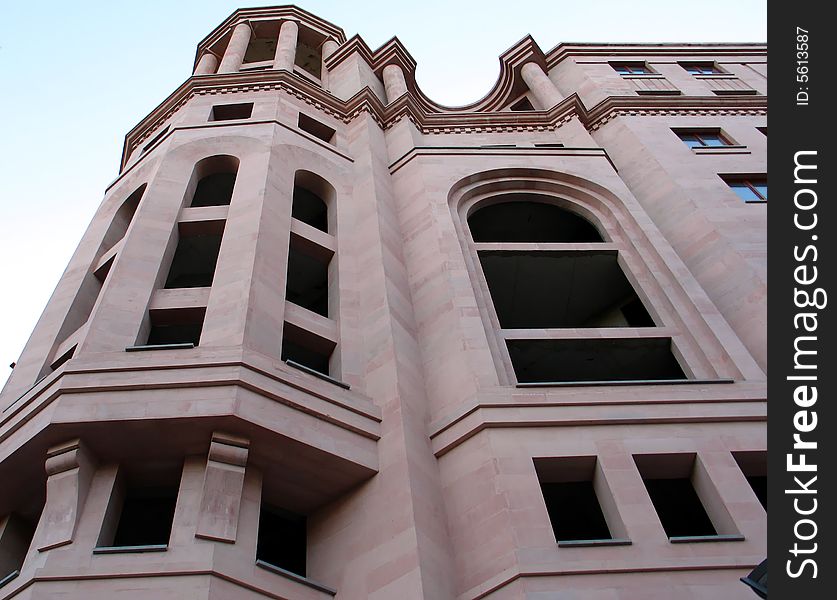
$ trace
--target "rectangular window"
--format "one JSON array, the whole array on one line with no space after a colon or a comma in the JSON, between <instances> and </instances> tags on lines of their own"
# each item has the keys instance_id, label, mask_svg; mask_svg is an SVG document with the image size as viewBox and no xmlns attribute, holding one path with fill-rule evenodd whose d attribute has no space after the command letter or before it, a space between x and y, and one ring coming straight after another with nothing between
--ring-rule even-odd
<instances>
[{"instance_id":1,"label":"rectangular window","mask_svg":"<svg viewBox=\"0 0 837 600\"><path fill-rule=\"evenodd\" d=\"M724 73L716 63L712 62L681 62L680 65L688 72L694 75L703 75L722 74Z\"/></svg>"},{"instance_id":2,"label":"rectangular window","mask_svg":"<svg viewBox=\"0 0 837 600\"><path fill-rule=\"evenodd\" d=\"M311 243L301 236L291 234L288 258L288 267L286 281L286 299L291 302L325 317L329 316L329 297L328 290L331 253L316 244Z\"/></svg>"},{"instance_id":3,"label":"rectangular window","mask_svg":"<svg viewBox=\"0 0 837 600\"><path fill-rule=\"evenodd\" d=\"M216 265L220 250L224 225L224 221L207 221L199 223L184 223L179 226L179 239L165 284L165 289L182 288L207 287L212 285Z\"/></svg>"},{"instance_id":4,"label":"rectangular window","mask_svg":"<svg viewBox=\"0 0 837 600\"><path fill-rule=\"evenodd\" d=\"M609 491L594 456L584 457L534 458L534 464L554 534L559 546L588 545L611 543L629 543L624 537L624 528L617 514ZM603 508L602 499L610 509L607 516ZM614 539L612 530L616 530L621 539Z\"/></svg>"},{"instance_id":5,"label":"rectangular window","mask_svg":"<svg viewBox=\"0 0 837 600\"><path fill-rule=\"evenodd\" d=\"M500 251L490 250L477 253L501 327L506 329L551 328L644 327L654 327L654 322L634 292L619 263L617 251Z\"/></svg>"},{"instance_id":6,"label":"rectangular window","mask_svg":"<svg viewBox=\"0 0 837 600\"><path fill-rule=\"evenodd\" d=\"M260 512L256 559L271 566L305 577L306 573L307 529L306 517L281 509L266 505L263 500Z\"/></svg>"},{"instance_id":7,"label":"rectangular window","mask_svg":"<svg viewBox=\"0 0 837 600\"><path fill-rule=\"evenodd\" d=\"M281 354L281 360L292 362L316 373L328 376L330 372L330 359L335 347L334 343L306 330L285 321L283 331Z\"/></svg>"},{"instance_id":8,"label":"rectangular window","mask_svg":"<svg viewBox=\"0 0 837 600\"><path fill-rule=\"evenodd\" d=\"M611 62L610 64L612 68L622 75L631 75L652 74L653 72L647 64L643 62L627 62L617 63Z\"/></svg>"},{"instance_id":9,"label":"rectangular window","mask_svg":"<svg viewBox=\"0 0 837 600\"><path fill-rule=\"evenodd\" d=\"M707 472L695 453L674 453L670 454L650 454L634 455L634 461L662 525L671 542L676 543L699 541L739 541L744 539L736 530L733 522Z\"/></svg>"},{"instance_id":10,"label":"rectangular window","mask_svg":"<svg viewBox=\"0 0 837 600\"><path fill-rule=\"evenodd\" d=\"M698 129L692 130L676 129L673 130L684 143L691 148L710 147L720 147L733 145L729 138L722 133L720 129Z\"/></svg>"},{"instance_id":11,"label":"rectangular window","mask_svg":"<svg viewBox=\"0 0 837 600\"><path fill-rule=\"evenodd\" d=\"M141 551L145 548L164 549L169 543L182 469L182 465L168 465L162 468L155 465L152 471L143 466L133 470L122 466L115 482L97 546L97 554L129 549Z\"/></svg>"},{"instance_id":12,"label":"rectangular window","mask_svg":"<svg viewBox=\"0 0 837 600\"><path fill-rule=\"evenodd\" d=\"M758 176L741 177L729 176L722 176L727 185L743 200L747 203L763 203L767 202L768 195L767 186L767 178Z\"/></svg>"},{"instance_id":13,"label":"rectangular window","mask_svg":"<svg viewBox=\"0 0 837 600\"><path fill-rule=\"evenodd\" d=\"M519 100L510 106L510 110L514 112L521 112L534 111L535 109L531 102L527 97L524 97Z\"/></svg>"},{"instance_id":14,"label":"rectangular window","mask_svg":"<svg viewBox=\"0 0 837 600\"><path fill-rule=\"evenodd\" d=\"M162 346L191 344L195 346L199 344L205 313L205 308L181 308L179 309L156 310L150 311L150 327L148 339L146 343L149 346Z\"/></svg>"},{"instance_id":15,"label":"rectangular window","mask_svg":"<svg viewBox=\"0 0 837 600\"><path fill-rule=\"evenodd\" d=\"M763 451L743 451L732 453L735 460L764 509L767 510L767 453Z\"/></svg>"},{"instance_id":16,"label":"rectangular window","mask_svg":"<svg viewBox=\"0 0 837 600\"><path fill-rule=\"evenodd\" d=\"M35 532L35 524L17 514L13 513L0 518L0 587L16 577L23 563Z\"/></svg>"},{"instance_id":17,"label":"rectangular window","mask_svg":"<svg viewBox=\"0 0 837 600\"><path fill-rule=\"evenodd\" d=\"M318 138L327 143L334 144L334 138L336 134L336 130L300 112L298 123L298 127L302 130Z\"/></svg>"},{"instance_id":18,"label":"rectangular window","mask_svg":"<svg viewBox=\"0 0 837 600\"><path fill-rule=\"evenodd\" d=\"M550 385L561 383L590 383L636 381L678 381L687 379L671 350L671 340L667 338L583 338L579 339L511 339L506 342L517 380L521 386Z\"/></svg>"},{"instance_id":19,"label":"rectangular window","mask_svg":"<svg viewBox=\"0 0 837 600\"><path fill-rule=\"evenodd\" d=\"M216 121L239 120L248 119L251 117L254 103L241 103L239 104L234 104L216 105L212 107L209 121Z\"/></svg>"},{"instance_id":20,"label":"rectangular window","mask_svg":"<svg viewBox=\"0 0 837 600\"><path fill-rule=\"evenodd\" d=\"M156 135L147 143L143 147L141 153L142 154L146 153L149 150L169 131L169 126L167 126Z\"/></svg>"}]
</instances>

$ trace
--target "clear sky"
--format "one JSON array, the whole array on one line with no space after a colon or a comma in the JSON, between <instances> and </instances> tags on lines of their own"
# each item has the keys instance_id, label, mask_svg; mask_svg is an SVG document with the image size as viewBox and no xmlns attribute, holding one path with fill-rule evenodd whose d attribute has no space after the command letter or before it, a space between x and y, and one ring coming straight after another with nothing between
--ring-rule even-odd
<instances>
[{"instance_id":1,"label":"clear sky","mask_svg":"<svg viewBox=\"0 0 837 600\"><path fill-rule=\"evenodd\" d=\"M7 364L16 360L102 197L105 187L116 177L124 135L191 74L196 44L236 8L260 5L224 0L146 0L142 2L67 1L19 2L2 0L0 26L0 213L0 383L9 375ZM417 83L434 101L457 106L479 99L489 91L499 74L499 55L529 32L545 52L561 42L764 42L766 38L766 0L702 0L698 2L663 0L510 1L436 0L397 2L299 0L299 6L343 28L348 38L358 32L373 50L396 34L417 61Z\"/></svg>"}]
</instances>

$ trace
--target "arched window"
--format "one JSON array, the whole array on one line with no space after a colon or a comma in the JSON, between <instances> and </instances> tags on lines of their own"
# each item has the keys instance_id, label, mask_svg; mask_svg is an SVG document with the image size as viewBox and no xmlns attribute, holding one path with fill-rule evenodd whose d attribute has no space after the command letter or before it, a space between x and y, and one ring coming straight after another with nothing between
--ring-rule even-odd
<instances>
[{"instance_id":1,"label":"arched window","mask_svg":"<svg viewBox=\"0 0 837 600\"><path fill-rule=\"evenodd\" d=\"M206 158L200 161L195 167L189 187L191 195L190 207L198 207L230 205L239 165L238 159L231 156L221 155Z\"/></svg>"},{"instance_id":2,"label":"arched window","mask_svg":"<svg viewBox=\"0 0 837 600\"><path fill-rule=\"evenodd\" d=\"M73 356L78 343L77 334L88 321L101 292L103 285L122 246L122 242L132 221L147 185L143 183L131 193L118 207L100 243L89 271L85 274L78 291L74 298L65 320L56 337L56 342L39 374L40 378L57 369Z\"/></svg>"},{"instance_id":3,"label":"arched window","mask_svg":"<svg viewBox=\"0 0 837 600\"><path fill-rule=\"evenodd\" d=\"M293 192L292 217L325 232L329 232L328 219L328 202L334 197L334 188L322 178L308 171L301 170L296 173Z\"/></svg>"},{"instance_id":4,"label":"arched window","mask_svg":"<svg viewBox=\"0 0 837 600\"><path fill-rule=\"evenodd\" d=\"M336 329L333 322L336 317L337 298L332 292L337 275L335 258L334 217L329 209L334 206L336 193L334 187L321 177L309 171L301 170L295 174L292 201L292 218L286 284L286 299L290 304L283 330L282 359L322 375L332 375L332 356L336 346L336 339L327 339L321 336L324 330ZM328 319L329 324L323 323L318 331L310 330L311 322L316 323L318 319ZM316 314L306 316L297 307Z\"/></svg>"},{"instance_id":5,"label":"arched window","mask_svg":"<svg viewBox=\"0 0 837 600\"><path fill-rule=\"evenodd\" d=\"M677 380L685 377L671 350L671 338L635 333L643 328L655 328L655 323L625 273L616 244L608 242L595 225L555 197L535 192L497 194L475 204L466 218L496 319L518 384L539 384L575 382L658 380Z\"/></svg>"}]
</instances>

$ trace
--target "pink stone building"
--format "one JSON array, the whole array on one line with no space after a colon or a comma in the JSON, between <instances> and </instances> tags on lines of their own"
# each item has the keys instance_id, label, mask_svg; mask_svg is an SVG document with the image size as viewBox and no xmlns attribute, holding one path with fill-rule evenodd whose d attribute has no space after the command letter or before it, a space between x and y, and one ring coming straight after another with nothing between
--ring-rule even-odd
<instances>
[{"instance_id":1,"label":"pink stone building","mask_svg":"<svg viewBox=\"0 0 837 600\"><path fill-rule=\"evenodd\" d=\"M755 44L560 45L546 52L529 36L501 55L501 75L487 97L466 107L449 109L428 98L415 83L416 62L396 37L377 50L314 14L288 6L238 10L199 43L193 74L127 135L120 168L0 396L0 599L243 599L342 600L749 599L755 596L738 580L766 555L766 46Z\"/></svg>"}]
</instances>

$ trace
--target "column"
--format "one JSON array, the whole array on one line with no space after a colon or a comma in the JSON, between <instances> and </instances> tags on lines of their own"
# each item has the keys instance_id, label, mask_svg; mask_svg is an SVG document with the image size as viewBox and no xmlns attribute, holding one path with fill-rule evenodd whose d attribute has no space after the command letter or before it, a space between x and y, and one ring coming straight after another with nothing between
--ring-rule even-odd
<instances>
[{"instance_id":1,"label":"column","mask_svg":"<svg viewBox=\"0 0 837 600\"><path fill-rule=\"evenodd\" d=\"M238 24L235 27L218 69L218 73L231 73L238 72L243 62L246 51L249 44L252 32L249 23L245 21Z\"/></svg>"},{"instance_id":2,"label":"column","mask_svg":"<svg viewBox=\"0 0 837 600\"><path fill-rule=\"evenodd\" d=\"M230 543L235 543L244 483L245 471L249 450L249 440L217 432L213 434L207 461L196 536L201 538Z\"/></svg>"},{"instance_id":3,"label":"column","mask_svg":"<svg viewBox=\"0 0 837 600\"><path fill-rule=\"evenodd\" d=\"M298 25L295 21L287 20L282 23L278 37L274 61L272 69L293 71L295 59L298 36Z\"/></svg>"},{"instance_id":4,"label":"column","mask_svg":"<svg viewBox=\"0 0 837 600\"><path fill-rule=\"evenodd\" d=\"M548 110L563 100L563 97L555 85L548 77L538 63L530 62L523 65L521 69L521 76L540 104L540 108L544 110Z\"/></svg>"},{"instance_id":5,"label":"column","mask_svg":"<svg viewBox=\"0 0 837 600\"><path fill-rule=\"evenodd\" d=\"M399 65L393 64L389 64L383 70L383 78L387 100L388 105L407 92L407 86L403 70Z\"/></svg>"},{"instance_id":6,"label":"column","mask_svg":"<svg viewBox=\"0 0 837 600\"><path fill-rule=\"evenodd\" d=\"M339 46L338 42L332 39L328 39L323 43L321 51L323 62L327 59L336 51Z\"/></svg>"},{"instance_id":7,"label":"column","mask_svg":"<svg viewBox=\"0 0 837 600\"><path fill-rule=\"evenodd\" d=\"M194 71L193 75L204 75L213 74L216 72L218 65L218 57L211 52L204 52L199 61Z\"/></svg>"},{"instance_id":8,"label":"column","mask_svg":"<svg viewBox=\"0 0 837 600\"><path fill-rule=\"evenodd\" d=\"M325 62L337 49L340 45L334 40L328 39L321 45L321 81L324 88L329 89L328 83L329 75Z\"/></svg>"},{"instance_id":9,"label":"column","mask_svg":"<svg viewBox=\"0 0 837 600\"><path fill-rule=\"evenodd\" d=\"M47 450L47 459L45 465L47 474L46 491L46 502L35 535L36 548L41 552L72 542L79 519L95 469L95 465L91 455L87 452L79 439L75 439Z\"/></svg>"}]
</instances>

